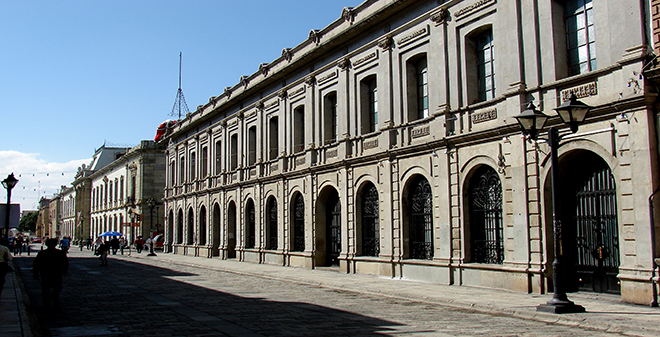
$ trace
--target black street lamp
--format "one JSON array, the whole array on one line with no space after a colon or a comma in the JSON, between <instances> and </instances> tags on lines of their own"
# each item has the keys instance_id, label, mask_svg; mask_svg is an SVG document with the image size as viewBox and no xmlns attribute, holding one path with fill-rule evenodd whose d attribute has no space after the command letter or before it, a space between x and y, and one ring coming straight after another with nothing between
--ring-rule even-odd
<instances>
[{"instance_id":1,"label":"black street lamp","mask_svg":"<svg viewBox=\"0 0 660 337\"><path fill-rule=\"evenodd\" d=\"M7 178L2 181L2 184L5 189L7 189L7 199L5 219L5 229L4 236L8 241L9 235L10 210L11 202L11 191L16 185L18 181L12 172Z\"/></svg>"},{"instance_id":2,"label":"black street lamp","mask_svg":"<svg viewBox=\"0 0 660 337\"><path fill-rule=\"evenodd\" d=\"M547 140L551 150L551 181L552 203L552 215L554 238L553 285L554 291L553 298L545 304L538 305L537 311L549 312L558 314L565 313L574 313L585 312L585 308L576 304L568 299L565 288L563 255L561 242L562 224L558 215L559 211L558 189L559 183L557 150L560 145L561 137L556 127L550 127ZM579 125L583 122L588 112L591 107L577 100L576 95L572 94L568 100L555 109L563 121L570 126L571 132L576 133ZM523 129L524 133L528 134L530 138L536 140L540 131L549 117L536 109L533 103L530 103L527 109L515 117Z\"/></svg>"},{"instance_id":3,"label":"black street lamp","mask_svg":"<svg viewBox=\"0 0 660 337\"><path fill-rule=\"evenodd\" d=\"M153 226L153 210L157 203L154 198L151 198L147 200L147 205L149 206L150 210L150 253L146 256L157 256L154 251L154 247Z\"/></svg>"}]
</instances>

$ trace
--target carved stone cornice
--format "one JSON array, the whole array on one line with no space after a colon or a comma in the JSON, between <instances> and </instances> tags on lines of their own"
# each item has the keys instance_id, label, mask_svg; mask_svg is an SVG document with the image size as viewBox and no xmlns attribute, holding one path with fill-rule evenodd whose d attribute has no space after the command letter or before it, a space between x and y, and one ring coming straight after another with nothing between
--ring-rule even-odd
<instances>
[{"instance_id":1,"label":"carved stone cornice","mask_svg":"<svg viewBox=\"0 0 660 337\"><path fill-rule=\"evenodd\" d=\"M347 70L350 64L350 62L348 58L343 58L339 60L338 59L337 66L343 70Z\"/></svg>"},{"instance_id":2,"label":"carved stone cornice","mask_svg":"<svg viewBox=\"0 0 660 337\"><path fill-rule=\"evenodd\" d=\"M309 40L316 44L318 44L319 43L321 38L320 31L315 29L312 29L309 34Z\"/></svg>"},{"instance_id":3,"label":"carved stone cornice","mask_svg":"<svg viewBox=\"0 0 660 337\"><path fill-rule=\"evenodd\" d=\"M384 51L391 50L393 46L393 39L389 36L386 37L382 39L378 42L378 46Z\"/></svg>"},{"instance_id":4,"label":"carved stone cornice","mask_svg":"<svg viewBox=\"0 0 660 337\"><path fill-rule=\"evenodd\" d=\"M311 75L305 79L305 83L309 85L310 86L314 86L316 82L316 79L314 75Z\"/></svg>"},{"instance_id":5,"label":"carved stone cornice","mask_svg":"<svg viewBox=\"0 0 660 337\"><path fill-rule=\"evenodd\" d=\"M342 11L341 17L347 22L351 23L352 24L354 20L354 17L355 15L353 11L353 7L344 7Z\"/></svg>"},{"instance_id":6,"label":"carved stone cornice","mask_svg":"<svg viewBox=\"0 0 660 337\"><path fill-rule=\"evenodd\" d=\"M283 99L284 101L288 96L287 91L288 90L285 89L281 90L278 94L279 98Z\"/></svg>"},{"instance_id":7,"label":"carved stone cornice","mask_svg":"<svg viewBox=\"0 0 660 337\"><path fill-rule=\"evenodd\" d=\"M285 60L290 61L292 60L292 57L293 55L290 48L284 48L282 51L282 56Z\"/></svg>"},{"instance_id":8,"label":"carved stone cornice","mask_svg":"<svg viewBox=\"0 0 660 337\"><path fill-rule=\"evenodd\" d=\"M438 26L446 23L448 18L449 18L449 15L448 11L444 8L442 8L437 11L433 13L431 13L430 18L431 21L435 23L436 26Z\"/></svg>"},{"instance_id":9,"label":"carved stone cornice","mask_svg":"<svg viewBox=\"0 0 660 337\"><path fill-rule=\"evenodd\" d=\"M244 76L246 75L240 77L240 83L244 88L248 88L247 87L249 83L248 76Z\"/></svg>"},{"instance_id":10,"label":"carved stone cornice","mask_svg":"<svg viewBox=\"0 0 660 337\"><path fill-rule=\"evenodd\" d=\"M228 98L231 97L232 92L232 88L230 87L225 87L224 89L224 93Z\"/></svg>"},{"instance_id":11,"label":"carved stone cornice","mask_svg":"<svg viewBox=\"0 0 660 337\"><path fill-rule=\"evenodd\" d=\"M255 106L259 111L263 111L264 109L264 102L261 100L257 102Z\"/></svg>"},{"instance_id":12,"label":"carved stone cornice","mask_svg":"<svg viewBox=\"0 0 660 337\"><path fill-rule=\"evenodd\" d=\"M263 76L267 76L269 71L268 63L261 63L259 66L259 70L260 72Z\"/></svg>"}]
</instances>

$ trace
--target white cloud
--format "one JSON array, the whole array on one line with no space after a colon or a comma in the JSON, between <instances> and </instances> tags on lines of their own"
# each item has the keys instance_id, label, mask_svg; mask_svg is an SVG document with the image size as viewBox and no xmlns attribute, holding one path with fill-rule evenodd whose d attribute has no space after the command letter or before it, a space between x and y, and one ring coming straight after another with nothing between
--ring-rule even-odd
<instances>
[{"instance_id":1,"label":"white cloud","mask_svg":"<svg viewBox=\"0 0 660 337\"><path fill-rule=\"evenodd\" d=\"M89 165L92 159L87 159L73 160L65 163L49 162L39 158L41 154L35 153L23 153L15 151L0 151L0 180L4 180L11 172L19 180L16 186L12 191L12 196L11 203L21 203L21 210L36 210L38 207L38 202L41 197L50 197L54 194L60 191L61 185L71 186L78 168L83 164ZM6 189L0 190L1 201L6 204Z\"/></svg>"}]
</instances>

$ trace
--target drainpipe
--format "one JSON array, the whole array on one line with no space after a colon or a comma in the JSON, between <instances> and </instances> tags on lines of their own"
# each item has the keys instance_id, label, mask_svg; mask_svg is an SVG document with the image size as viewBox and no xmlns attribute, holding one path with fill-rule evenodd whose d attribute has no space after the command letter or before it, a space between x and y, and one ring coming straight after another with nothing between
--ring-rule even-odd
<instances>
[{"instance_id":1,"label":"drainpipe","mask_svg":"<svg viewBox=\"0 0 660 337\"><path fill-rule=\"evenodd\" d=\"M657 267L655 255L656 255L656 238L654 218L654 214L653 199L655 195L660 191L659 187L649 198L650 221L651 239L652 266L652 273L651 277L652 285L652 300L650 304L651 307L658 307L658 288L656 280L656 269Z\"/></svg>"}]
</instances>

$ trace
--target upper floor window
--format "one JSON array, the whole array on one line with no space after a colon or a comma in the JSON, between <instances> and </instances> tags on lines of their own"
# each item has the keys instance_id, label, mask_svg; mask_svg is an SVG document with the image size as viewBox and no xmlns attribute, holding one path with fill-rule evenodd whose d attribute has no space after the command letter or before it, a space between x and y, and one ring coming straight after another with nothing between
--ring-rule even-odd
<instances>
[{"instance_id":1,"label":"upper floor window","mask_svg":"<svg viewBox=\"0 0 660 337\"><path fill-rule=\"evenodd\" d=\"M221 173L222 169L222 164L221 160L222 156L222 145L221 141L216 141L215 146L215 173L216 175Z\"/></svg>"},{"instance_id":2,"label":"upper floor window","mask_svg":"<svg viewBox=\"0 0 660 337\"><path fill-rule=\"evenodd\" d=\"M190 169L190 177L191 181L195 180L196 178L196 154L195 152L191 152Z\"/></svg>"},{"instance_id":3,"label":"upper floor window","mask_svg":"<svg viewBox=\"0 0 660 337\"><path fill-rule=\"evenodd\" d=\"M293 124L294 131L293 134L293 153L297 153L304 150L305 123L305 111L304 106L300 106L294 109Z\"/></svg>"},{"instance_id":4,"label":"upper floor window","mask_svg":"<svg viewBox=\"0 0 660 337\"><path fill-rule=\"evenodd\" d=\"M201 159L200 176L203 178L207 177L208 173L208 149L206 146L202 148L201 155Z\"/></svg>"},{"instance_id":5,"label":"upper floor window","mask_svg":"<svg viewBox=\"0 0 660 337\"><path fill-rule=\"evenodd\" d=\"M421 56L408 61L406 66L407 74L407 85L408 91L407 95L409 119L413 120L425 118L429 116L428 89L428 70L427 59L425 56Z\"/></svg>"},{"instance_id":6,"label":"upper floor window","mask_svg":"<svg viewBox=\"0 0 660 337\"><path fill-rule=\"evenodd\" d=\"M323 105L323 110L324 114L323 118L324 122L323 131L324 143L327 144L337 141L337 97L336 92L332 92L324 96Z\"/></svg>"},{"instance_id":7,"label":"upper floor window","mask_svg":"<svg viewBox=\"0 0 660 337\"><path fill-rule=\"evenodd\" d=\"M235 134L231 136L230 147L230 170L235 170L238 166L238 136L239 135Z\"/></svg>"},{"instance_id":8,"label":"upper floor window","mask_svg":"<svg viewBox=\"0 0 660 337\"><path fill-rule=\"evenodd\" d=\"M182 184L185 182L185 158L183 157L180 158L179 169L179 183Z\"/></svg>"},{"instance_id":9,"label":"upper floor window","mask_svg":"<svg viewBox=\"0 0 660 337\"><path fill-rule=\"evenodd\" d=\"M496 94L495 89L494 52L494 48L492 30L488 29L477 36L476 39L477 74L479 94L479 101L485 101L494 98Z\"/></svg>"},{"instance_id":10,"label":"upper floor window","mask_svg":"<svg viewBox=\"0 0 660 337\"><path fill-rule=\"evenodd\" d=\"M361 118L362 125L361 130L363 134L377 131L378 127L378 110L377 87L376 75L372 75L362 80L360 86L360 96Z\"/></svg>"},{"instance_id":11,"label":"upper floor window","mask_svg":"<svg viewBox=\"0 0 660 337\"><path fill-rule=\"evenodd\" d=\"M269 159L272 160L277 158L279 149L279 136L278 117L274 117L270 118L269 125Z\"/></svg>"},{"instance_id":12,"label":"upper floor window","mask_svg":"<svg viewBox=\"0 0 660 337\"><path fill-rule=\"evenodd\" d=\"M176 163L173 159L170 164L170 182L171 186L175 186L176 184L176 174L175 170L176 166Z\"/></svg>"},{"instance_id":13,"label":"upper floor window","mask_svg":"<svg viewBox=\"0 0 660 337\"><path fill-rule=\"evenodd\" d=\"M124 176L121 176L120 179L120 186L119 190L120 195L119 196L120 200L123 200L124 198Z\"/></svg>"},{"instance_id":14,"label":"upper floor window","mask_svg":"<svg viewBox=\"0 0 660 337\"><path fill-rule=\"evenodd\" d=\"M573 0L565 2L565 16L569 65L569 69L570 75L575 75L585 73L596 69L595 31L594 24L593 4L591 0Z\"/></svg>"},{"instance_id":15,"label":"upper floor window","mask_svg":"<svg viewBox=\"0 0 660 337\"><path fill-rule=\"evenodd\" d=\"M250 166L255 164L256 163L257 153L257 131L256 126L251 126L248 130L248 165Z\"/></svg>"}]
</instances>

